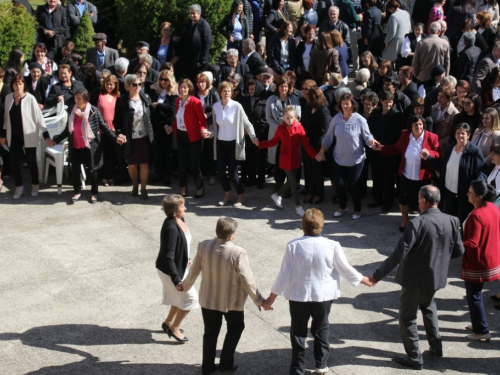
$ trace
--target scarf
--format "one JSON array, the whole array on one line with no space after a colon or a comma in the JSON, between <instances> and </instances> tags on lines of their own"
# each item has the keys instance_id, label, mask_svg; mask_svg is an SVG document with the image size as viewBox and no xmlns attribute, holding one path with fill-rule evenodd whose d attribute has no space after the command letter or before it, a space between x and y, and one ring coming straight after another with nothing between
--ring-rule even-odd
<instances>
[{"instance_id":1,"label":"scarf","mask_svg":"<svg viewBox=\"0 0 500 375\"><path fill-rule=\"evenodd\" d=\"M90 148L89 140L94 139L95 137L93 132L90 126L89 120L89 116L91 107L90 103L87 103L84 112L83 112L75 105L69 116L68 129L71 134L73 133L73 130L75 115L82 118L82 133L84 141L86 148Z\"/></svg>"}]
</instances>

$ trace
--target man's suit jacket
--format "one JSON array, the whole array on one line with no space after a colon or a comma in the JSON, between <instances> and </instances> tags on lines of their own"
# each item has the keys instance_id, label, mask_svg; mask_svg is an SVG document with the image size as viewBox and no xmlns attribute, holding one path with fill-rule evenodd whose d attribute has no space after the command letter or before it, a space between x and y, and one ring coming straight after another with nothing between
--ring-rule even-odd
<instances>
[{"instance_id":1,"label":"man's suit jacket","mask_svg":"<svg viewBox=\"0 0 500 375\"><path fill-rule=\"evenodd\" d=\"M431 77L431 72L435 66L440 65L444 67L447 75L449 75L450 67L450 48L449 43L435 34L431 34L427 38L420 41L417 45L412 64L414 76L421 82L428 81Z\"/></svg>"},{"instance_id":2,"label":"man's suit jacket","mask_svg":"<svg viewBox=\"0 0 500 375\"><path fill-rule=\"evenodd\" d=\"M481 82L487 78L491 72L493 68L497 66L495 56L491 53L477 63L472 83L473 91L479 95L481 95L481 90L482 86Z\"/></svg>"},{"instance_id":3,"label":"man's suit jacket","mask_svg":"<svg viewBox=\"0 0 500 375\"><path fill-rule=\"evenodd\" d=\"M115 62L120 57L118 51L109 47L105 47L105 55L104 68L108 68L114 66ZM95 65L99 71L99 60L96 47L92 47L87 49L86 54L86 61L91 63Z\"/></svg>"},{"instance_id":4,"label":"man's suit jacket","mask_svg":"<svg viewBox=\"0 0 500 375\"><path fill-rule=\"evenodd\" d=\"M134 71L136 66L139 64L139 59L137 58L133 58L135 59L130 60L128 70L128 74L133 74ZM151 67L149 68L159 72L160 70L161 65L159 61L154 57L153 56L153 61Z\"/></svg>"},{"instance_id":5,"label":"man's suit jacket","mask_svg":"<svg viewBox=\"0 0 500 375\"><path fill-rule=\"evenodd\" d=\"M156 262L156 268L171 277L173 284L176 285L182 281L189 260L188 247L186 239L181 227L176 222L176 218L166 218L161 229L160 242L160 250Z\"/></svg>"},{"instance_id":6,"label":"man's suit jacket","mask_svg":"<svg viewBox=\"0 0 500 375\"><path fill-rule=\"evenodd\" d=\"M460 231L460 224L458 218L443 213L437 208L429 208L415 218L408 222L405 231L391 255L382 263L373 276L379 281L399 265L395 279L397 283L406 288L416 288L434 291L445 287L447 283L448 268L451 259L461 256L464 252Z\"/></svg>"},{"instance_id":7,"label":"man's suit jacket","mask_svg":"<svg viewBox=\"0 0 500 375\"><path fill-rule=\"evenodd\" d=\"M235 311L242 311L248 294L258 307L265 301L257 287L249 264L247 252L242 248L229 241L216 238L211 240L206 240L199 243L197 253L187 276L183 283L185 290L190 290L201 271L202 277L199 293L199 302L203 308L222 312Z\"/></svg>"},{"instance_id":8,"label":"man's suit jacket","mask_svg":"<svg viewBox=\"0 0 500 375\"><path fill-rule=\"evenodd\" d=\"M465 80L468 82L472 82L476 65L478 61L478 58L481 52L479 48L475 46L471 46L461 51L455 65L455 70L454 75L457 80Z\"/></svg>"},{"instance_id":9,"label":"man's suit jacket","mask_svg":"<svg viewBox=\"0 0 500 375\"><path fill-rule=\"evenodd\" d=\"M248 67L251 74L255 77L259 74L258 70L260 67L264 67L268 65L264 62L264 61L261 55L255 51L248 57L248 58L245 63Z\"/></svg>"}]
</instances>

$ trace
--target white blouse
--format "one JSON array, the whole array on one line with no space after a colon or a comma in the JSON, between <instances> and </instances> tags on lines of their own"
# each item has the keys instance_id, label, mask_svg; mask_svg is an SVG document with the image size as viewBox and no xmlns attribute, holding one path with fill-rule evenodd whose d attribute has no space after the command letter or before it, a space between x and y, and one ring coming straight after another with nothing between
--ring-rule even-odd
<instances>
[{"instance_id":1,"label":"white blouse","mask_svg":"<svg viewBox=\"0 0 500 375\"><path fill-rule=\"evenodd\" d=\"M189 97L188 100L183 104L182 100L180 100L178 109L176 115L177 124L177 128L178 130L186 132L187 130L184 120L185 107L189 101Z\"/></svg>"},{"instance_id":2,"label":"white blouse","mask_svg":"<svg viewBox=\"0 0 500 375\"><path fill-rule=\"evenodd\" d=\"M500 194L500 165L497 165L492 171L489 175L487 179L487 183L492 185L495 186L496 191L497 195Z\"/></svg>"},{"instance_id":3,"label":"white blouse","mask_svg":"<svg viewBox=\"0 0 500 375\"><path fill-rule=\"evenodd\" d=\"M350 266L340 244L335 241L319 236L305 236L291 241L287 245L280 270L271 290L276 295L282 295L288 300L302 302L322 302L340 298L340 275L353 286L357 286L364 276Z\"/></svg>"},{"instance_id":4,"label":"white blouse","mask_svg":"<svg viewBox=\"0 0 500 375\"><path fill-rule=\"evenodd\" d=\"M410 135L410 138L408 146L405 153L405 161L403 173L406 178L416 181L420 180L421 153L423 146L424 132L422 132L421 136L416 140L412 132Z\"/></svg>"},{"instance_id":5,"label":"white blouse","mask_svg":"<svg viewBox=\"0 0 500 375\"><path fill-rule=\"evenodd\" d=\"M458 180L460 160L462 156L463 152L457 152L453 149L446 167L445 184L445 188L452 192L456 194L458 191Z\"/></svg>"},{"instance_id":6,"label":"white blouse","mask_svg":"<svg viewBox=\"0 0 500 375\"><path fill-rule=\"evenodd\" d=\"M235 122L238 106L236 102L230 99L224 107L221 102L218 102L213 105L213 112L214 112L218 127L217 139L223 141L232 141L236 140L236 128L237 124Z\"/></svg>"}]
</instances>

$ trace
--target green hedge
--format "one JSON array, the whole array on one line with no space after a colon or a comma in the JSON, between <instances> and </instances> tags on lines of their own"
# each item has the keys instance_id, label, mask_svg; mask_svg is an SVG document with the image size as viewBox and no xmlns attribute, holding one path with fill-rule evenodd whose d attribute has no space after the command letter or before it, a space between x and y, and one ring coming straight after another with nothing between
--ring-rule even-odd
<instances>
[{"instance_id":1,"label":"green hedge","mask_svg":"<svg viewBox=\"0 0 500 375\"><path fill-rule=\"evenodd\" d=\"M135 57L135 45L137 41L144 40L150 42L160 35L159 28L161 23L167 21L172 24L174 36L179 36L185 23L189 18L189 5L196 3L200 4L202 11L202 17L211 25L213 40L211 51L211 60L215 61L226 44L225 38L216 32L216 28L224 16L228 13L233 0L195 0L191 1L181 0L114 0L114 8L116 12L112 18L106 18L111 30L116 30L117 41L121 39L121 47L126 50L129 57ZM110 2L107 1L106 13L110 12ZM99 4L105 2L103 0L95 2L100 12Z\"/></svg>"},{"instance_id":2,"label":"green hedge","mask_svg":"<svg viewBox=\"0 0 500 375\"><path fill-rule=\"evenodd\" d=\"M73 37L73 41L75 45L73 52L81 55L84 60L86 56L86 52L87 48L94 47L94 43L92 37L94 35L94 31L91 19L87 11L85 11L82 17Z\"/></svg>"},{"instance_id":3,"label":"green hedge","mask_svg":"<svg viewBox=\"0 0 500 375\"><path fill-rule=\"evenodd\" d=\"M36 30L34 18L27 12L24 6L13 6L11 2L6 3L0 3L0 66L5 66L10 52L14 48L19 48L24 52L27 59L30 57L36 40Z\"/></svg>"}]
</instances>

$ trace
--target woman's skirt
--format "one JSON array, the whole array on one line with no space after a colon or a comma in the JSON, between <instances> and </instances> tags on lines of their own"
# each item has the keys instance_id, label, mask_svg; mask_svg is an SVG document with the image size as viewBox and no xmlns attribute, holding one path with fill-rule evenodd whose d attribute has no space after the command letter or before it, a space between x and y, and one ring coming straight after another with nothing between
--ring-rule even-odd
<instances>
[{"instance_id":1,"label":"woman's skirt","mask_svg":"<svg viewBox=\"0 0 500 375\"><path fill-rule=\"evenodd\" d=\"M131 140L131 149L130 154L127 159L127 163L131 165L149 163L150 153L150 143L149 138L150 137L146 136L141 138Z\"/></svg>"},{"instance_id":2,"label":"woman's skirt","mask_svg":"<svg viewBox=\"0 0 500 375\"><path fill-rule=\"evenodd\" d=\"M171 277L167 275L161 271L157 269L158 273L163 285L163 297L162 304L167 305L174 306L182 310L190 310L195 309L200 307L198 301L198 294L195 288L193 286L189 291L183 292L178 291L172 281Z\"/></svg>"}]
</instances>

